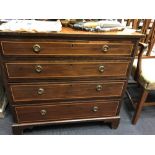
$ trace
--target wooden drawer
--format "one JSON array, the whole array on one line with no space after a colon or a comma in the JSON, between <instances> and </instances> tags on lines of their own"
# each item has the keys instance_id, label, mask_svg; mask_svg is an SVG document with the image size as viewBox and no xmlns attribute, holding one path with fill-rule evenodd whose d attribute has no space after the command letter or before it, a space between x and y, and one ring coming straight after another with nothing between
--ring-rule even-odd
<instances>
[{"instance_id":1,"label":"wooden drawer","mask_svg":"<svg viewBox=\"0 0 155 155\"><path fill-rule=\"evenodd\" d=\"M119 61L111 62L110 61L106 62L102 61L104 62L76 62L68 63L70 62L58 63L51 63L41 62L25 63L21 62L13 63L6 63L5 65L7 70L7 74L9 79L40 79L44 78L45 79L52 78L57 79L55 78L72 77L78 77L82 78L87 77L121 77L126 78L128 69L129 63L128 61L124 62Z\"/></svg>"},{"instance_id":2,"label":"wooden drawer","mask_svg":"<svg viewBox=\"0 0 155 155\"><path fill-rule=\"evenodd\" d=\"M85 98L104 97L119 97L121 96L124 85L124 82L98 82L92 81L94 82L81 82L65 83L53 84L49 83L41 84L26 84L10 85L12 96L14 102L19 102L20 105L22 101L37 101L48 100L46 101L61 99L61 100L66 99L64 100L71 99Z\"/></svg>"},{"instance_id":3,"label":"wooden drawer","mask_svg":"<svg viewBox=\"0 0 155 155\"><path fill-rule=\"evenodd\" d=\"M119 103L118 101L106 101L108 102L101 101L97 101L77 102L78 101L70 103L65 103L53 105L44 105L40 106L36 105L30 106L19 106L15 107L16 115L18 123L34 122L49 121L56 121L74 119L80 119L85 118L83 119L90 118L94 118L105 117L114 116L116 115Z\"/></svg>"},{"instance_id":4,"label":"wooden drawer","mask_svg":"<svg viewBox=\"0 0 155 155\"><path fill-rule=\"evenodd\" d=\"M133 45L131 42L127 43L129 42L118 41L120 42L112 41L96 41L76 42L77 41L69 42L24 42L4 41L2 41L2 50L4 55L25 56L48 56L71 55L69 56L76 55L90 55L88 56L98 55L102 56L103 55L116 55L130 56L132 52Z\"/></svg>"}]
</instances>

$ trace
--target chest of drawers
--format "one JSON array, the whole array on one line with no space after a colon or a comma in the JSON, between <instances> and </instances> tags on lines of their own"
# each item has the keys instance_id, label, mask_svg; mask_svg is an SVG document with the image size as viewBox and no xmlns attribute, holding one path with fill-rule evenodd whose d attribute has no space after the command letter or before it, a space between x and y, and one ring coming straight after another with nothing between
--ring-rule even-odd
<instances>
[{"instance_id":1,"label":"chest of drawers","mask_svg":"<svg viewBox=\"0 0 155 155\"><path fill-rule=\"evenodd\" d=\"M14 134L21 134L24 129L27 128L39 125L45 125L76 122L95 121L102 121L111 123L112 128L118 128L120 118L119 113L122 99L124 94L132 63L137 47L138 42L142 35L137 33L129 34L122 32L97 33L77 31L67 28L63 28L62 32L56 33L26 33L4 32L0 32L0 38L1 46L0 51L1 57L1 71L6 89L14 120L12 127Z\"/></svg>"}]
</instances>

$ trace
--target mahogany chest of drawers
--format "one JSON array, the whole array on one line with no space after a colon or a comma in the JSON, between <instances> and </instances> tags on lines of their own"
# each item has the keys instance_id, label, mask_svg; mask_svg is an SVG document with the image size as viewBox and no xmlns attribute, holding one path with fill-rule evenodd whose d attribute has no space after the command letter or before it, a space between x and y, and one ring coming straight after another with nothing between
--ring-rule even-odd
<instances>
[{"instance_id":1,"label":"mahogany chest of drawers","mask_svg":"<svg viewBox=\"0 0 155 155\"><path fill-rule=\"evenodd\" d=\"M69 28L63 28L62 32L56 33L27 33L5 32L0 32L0 36L1 48L0 46L1 71L6 89L14 120L12 127L14 134L22 134L23 129L39 125L45 125L76 122L89 121L102 121L111 123L111 128L118 128L120 118L119 114L121 103L126 87L131 68L132 62L137 49L137 45L142 35L137 33L127 34L129 33L121 32L97 33L89 32L75 31Z\"/></svg>"}]
</instances>

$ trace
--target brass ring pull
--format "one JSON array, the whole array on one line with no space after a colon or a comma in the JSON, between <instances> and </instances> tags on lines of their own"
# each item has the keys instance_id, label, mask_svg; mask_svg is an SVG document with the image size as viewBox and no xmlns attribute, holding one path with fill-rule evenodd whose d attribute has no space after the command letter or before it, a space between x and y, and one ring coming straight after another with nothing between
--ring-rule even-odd
<instances>
[{"instance_id":1,"label":"brass ring pull","mask_svg":"<svg viewBox=\"0 0 155 155\"><path fill-rule=\"evenodd\" d=\"M35 67L35 71L38 73L40 73L42 70L43 69L41 65L36 65Z\"/></svg>"},{"instance_id":2,"label":"brass ring pull","mask_svg":"<svg viewBox=\"0 0 155 155\"><path fill-rule=\"evenodd\" d=\"M47 111L43 109L43 110L40 111L40 113L43 117L44 116L47 114Z\"/></svg>"},{"instance_id":3,"label":"brass ring pull","mask_svg":"<svg viewBox=\"0 0 155 155\"><path fill-rule=\"evenodd\" d=\"M99 106L94 106L93 108L93 112L97 112L99 108L97 107Z\"/></svg>"},{"instance_id":4,"label":"brass ring pull","mask_svg":"<svg viewBox=\"0 0 155 155\"><path fill-rule=\"evenodd\" d=\"M37 53L39 53L41 49L40 45L36 44L33 46L33 51Z\"/></svg>"},{"instance_id":5,"label":"brass ring pull","mask_svg":"<svg viewBox=\"0 0 155 155\"><path fill-rule=\"evenodd\" d=\"M38 95L42 95L43 94L45 90L43 88L39 88L38 91Z\"/></svg>"},{"instance_id":6,"label":"brass ring pull","mask_svg":"<svg viewBox=\"0 0 155 155\"><path fill-rule=\"evenodd\" d=\"M97 85L96 88L97 91L101 91L103 89L102 85Z\"/></svg>"},{"instance_id":7,"label":"brass ring pull","mask_svg":"<svg viewBox=\"0 0 155 155\"><path fill-rule=\"evenodd\" d=\"M102 48L103 53L104 52L108 52L109 48L109 46L108 45L104 45Z\"/></svg>"},{"instance_id":8,"label":"brass ring pull","mask_svg":"<svg viewBox=\"0 0 155 155\"><path fill-rule=\"evenodd\" d=\"M100 65L98 69L99 69L99 72L103 73L104 72L104 68L106 68L102 65Z\"/></svg>"}]
</instances>

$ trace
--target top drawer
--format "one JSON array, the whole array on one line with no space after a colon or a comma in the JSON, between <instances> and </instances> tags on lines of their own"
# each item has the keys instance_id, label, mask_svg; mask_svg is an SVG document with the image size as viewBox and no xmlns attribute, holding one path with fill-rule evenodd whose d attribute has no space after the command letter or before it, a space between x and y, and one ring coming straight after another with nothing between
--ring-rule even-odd
<instances>
[{"instance_id":1,"label":"top drawer","mask_svg":"<svg viewBox=\"0 0 155 155\"><path fill-rule=\"evenodd\" d=\"M129 56L132 54L132 50L133 46L132 42L127 42L121 41L123 42L109 41L96 41L74 42L76 41L70 42L69 41L63 42L58 41L56 42L22 42L6 41L2 41L1 43L2 47L2 51L4 55L24 56L62 56L60 55L66 56L78 55L77 56L83 55L96 56L108 55L107 56L113 55L118 56Z\"/></svg>"}]
</instances>

